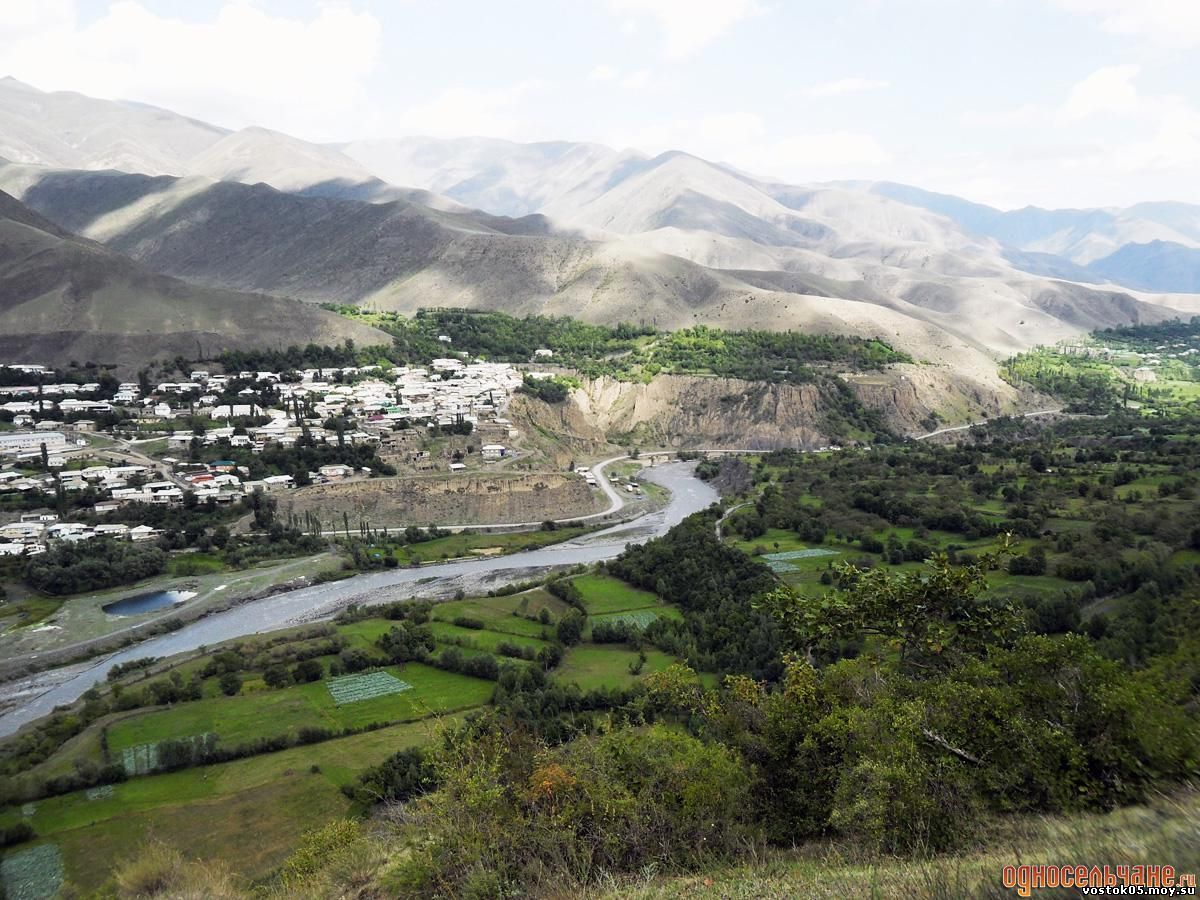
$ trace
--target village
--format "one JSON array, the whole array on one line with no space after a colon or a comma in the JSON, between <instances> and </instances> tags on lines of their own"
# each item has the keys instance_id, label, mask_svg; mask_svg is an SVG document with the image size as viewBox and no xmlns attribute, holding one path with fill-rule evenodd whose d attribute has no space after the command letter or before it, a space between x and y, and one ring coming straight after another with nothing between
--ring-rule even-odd
<instances>
[{"instance_id":1,"label":"village","mask_svg":"<svg viewBox=\"0 0 1200 900\"><path fill-rule=\"evenodd\" d=\"M290 372L248 371L222 374L194 368L183 381L120 382L110 377L87 382L61 379L48 367L27 364L0 366L0 445L0 556L37 556L57 541L75 542L104 537L136 541L155 540L160 532L149 524L98 521L130 504L230 506L257 492L272 493L304 486L407 473L465 473L471 470L501 470L523 458L519 432L503 414L525 376L512 365L447 357L432 360L428 366L313 368ZM299 464L301 448L320 448L323 462L310 469ZM577 474L593 489L596 479L585 468Z\"/></svg>"}]
</instances>

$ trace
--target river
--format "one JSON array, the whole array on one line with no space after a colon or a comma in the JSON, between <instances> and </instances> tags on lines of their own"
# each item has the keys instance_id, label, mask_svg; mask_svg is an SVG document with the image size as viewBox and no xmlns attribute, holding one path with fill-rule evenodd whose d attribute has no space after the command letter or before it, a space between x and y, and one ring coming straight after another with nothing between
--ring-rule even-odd
<instances>
[{"instance_id":1,"label":"river","mask_svg":"<svg viewBox=\"0 0 1200 900\"><path fill-rule=\"evenodd\" d=\"M48 714L55 706L75 702L91 685L103 681L112 665L148 656L165 657L239 637L329 617L350 602L377 603L406 597L430 584L455 579L491 579L498 583L519 579L532 570L597 562L617 556L627 544L640 543L661 535L684 518L707 507L718 499L717 492L693 475L693 464L673 463L643 470L640 478L656 482L671 492L666 507L635 520L552 546L491 559L480 558L421 568L387 570L359 575L335 582L284 592L200 619L174 632L158 636L89 664L41 673L24 686L18 703L0 715L0 737L11 735L27 723Z\"/></svg>"}]
</instances>

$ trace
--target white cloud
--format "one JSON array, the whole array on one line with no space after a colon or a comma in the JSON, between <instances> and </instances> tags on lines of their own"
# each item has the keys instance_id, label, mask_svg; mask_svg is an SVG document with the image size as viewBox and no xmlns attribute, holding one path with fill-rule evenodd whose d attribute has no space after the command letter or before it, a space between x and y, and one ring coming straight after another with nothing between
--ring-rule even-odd
<instances>
[{"instance_id":1,"label":"white cloud","mask_svg":"<svg viewBox=\"0 0 1200 900\"><path fill-rule=\"evenodd\" d=\"M711 160L722 161L752 173L799 181L854 174L856 169L884 165L892 158L876 138L868 134L845 131L833 131L773 137L762 117L753 112L739 111L671 122L614 137L612 142L618 146L637 148L652 154L674 149L686 151Z\"/></svg>"},{"instance_id":2,"label":"white cloud","mask_svg":"<svg viewBox=\"0 0 1200 900\"><path fill-rule=\"evenodd\" d=\"M386 126L391 133L443 137L482 136L527 140L530 125L521 114L522 105L546 86L538 80L528 80L505 88L482 90L457 87L446 90L430 101L406 109L391 119Z\"/></svg>"},{"instance_id":3,"label":"white cloud","mask_svg":"<svg viewBox=\"0 0 1200 900\"><path fill-rule=\"evenodd\" d=\"M1067 119L1078 120L1098 113L1117 114L1127 113L1138 108L1138 93L1134 83L1141 69L1136 65L1116 65L1102 68L1091 74L1073 87L1061 111Z\"/></svg>"},{"instance_id":4,"label":"white cloud","mask_svg":"<svg viewBox=\"0 0 1200 900\"><path fill-rule=\"evenodd\" d=\"M99 18L82 25L69 0L5 0L3 37L0 47L0 70L45 90L70 89L109 99L137 99L232 127L259 124L317 139L332 139L349 112L365 118L369 113L364 82L379 57L381 26L373 15L337 6L321 6L310 18L274 16L243 0L227 0L208 21L192 22L160 14L137 0L116 0Z\"/></svg>"},{"instance_id":5,"label":"white cloud","mask_svg":"<svg viewBox=\"0 0 1200 900\"><path fill-rule=\"evenodd\" d=\"M644 69L632 73L621 80L622 87L629 89L638 89L646 87L651 82L651 71Z\"/></svg>"},{"instance_id":6,"label":"white cloud","mask_svg":"<svg viewBox=\"0 0 1200 900\"><path fill-rule=\"evenodd\" d=\"M589 81L611 81L619 75L619 71L616 67L606 64L601 64L593 68L588 77Z\"/></svg>"},{"instance_id":7,"label":"white cloud","mask_svg":"<svg viewBox=\"0 0 1200 900\"><path fill-rule=\"evenodd\" d=\"M979 156L976 169L966 168L955 175L947 171L922 172L917 179L931 185L941 183L944 189L1004 206L1069 204L1082 206L1131 203L1150 198L1179 199L1200 168L1200 110L1193 99L1177 94L1146 93L1138 89L1139 66L1118 64L1097 70L1073 86L1060 104L1030 105L995 113L972 111L962 115L963 123L1007 126L1008 147L999 144L986 156Z\"/></svg>"},{"instance_id":8,"label":"white cloud","mask_svg":"<svg viewBox=\"0 0 1200 900\"><path fill-rule=\"evenodd\" d=\"M1006 128L1022 125L1029 125L1045 121L1049 116L1044 108L1031 104L1027 104L1015 108L1003 110L967 110L960 117L961 124L970 127Z\"/></svg>"},{"instance_id":9,"label":"white cloud","mask_svg":"<svg viewBox=\"0 0 1200 900\"><path fill-rule=\"evenodd\" d=\"M1200 4L1193 0L1055 0L1059 6L1078 12L1092 15L1098 18L1101 28L1112 34L1134 36L1167 46L1181 48L1200 46Z\"/></svg>"},{"instance_id":10,"label":"white cloud","mask_svg":"<svg viewBox=\"0 0 1200 900\"><path fill-rule=\"evenodd\" d=\"M635 29L637 16L649 16L655 20L663 35L665 56L672 60L682 59L705 47L739 21L764 10L756 0L608 0L608 6L612 12L626 17L622 30L630 32Z\"/></svg>"},{"instance_id":11,"label":"white cloud","mask_svg":"<svg viewBox=\"0 0 1200 900\"><path fill-rule=\"evenodd\" d=\"M838 96L846 94L886 89L890 86L889 81L852 77L827 82L810 87L805 92L809 98L822 98Z\"/></svg>"},{"instance_id":12,"label":"white cloud","mask_svg":"<svg viewBox=\"0 0 1200 900\"><path fill-rule=\"evenodd\" d=\"M0 37L10 40L50 29L59 29L73 25L75 14L73 0L6 0L0 22Z\"/></svg>"}]
</instances>

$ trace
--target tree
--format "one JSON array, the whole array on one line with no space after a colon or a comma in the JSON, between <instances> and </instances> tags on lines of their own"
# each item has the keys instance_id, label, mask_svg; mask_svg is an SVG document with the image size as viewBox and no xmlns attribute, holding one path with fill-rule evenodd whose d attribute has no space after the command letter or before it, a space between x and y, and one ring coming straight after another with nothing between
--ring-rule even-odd
<instances>
[{"instance_id":1,"label":"tree","mask_svg":"<svg viewBox=\"0 0 1200 900\"><path fill-rule=\"evenodd\" d=\"M784 585L764 596L759 604L770 611L798 646L809 647L880 635L898 652L901 665L921 669L946 668L965 656L980 655L989 645L1006 643L1022 632L1022 618L1010 604L984 603L979 598L987 588L986 569L996 564L997 555L985 556L968 566L952 566L944 554L937 554L919 571L899 572L878 568L865 571L849 564L836 566L840 589L824 596L802 597Z\"/></svg>"},{"instance_id":2,"label":"tree","mask_svg":"<svg viewBox=\"0 0 1200 900\"><path fill-rule=\"evenodd\" d=\"M291 674L283 664L277 664L269 666L265 671L263 677L265 683L272 688L282 688L288 686L292 680Z\"/></svg>"},{"instance_id":3,"label":"tree","mask_svg":"<svg viewBox=\"0 0 1200 900\"><path fill-rule=\"evenodd\" d=\"M233 671L228 671L220 676L219 682L219 686L222 692L228 696L234 696L241 692L242 684L242 680L238 673Z\"/></svg>"},{"instance_id":4,"label":"tree","mask_svg":"<svg viewBox=\"0 0 1200 900\"><path fill-rule=\"evenodd\" d=\"M1047 471L1048 467L1046 458L1041 451L1036 450L1031 453L1029 463L1032 470L1038 473L1043 473Z\"/></svg>"},{"instance_id":5,"label":"tree","mask_svg":"<svg viewBox=\"0 0 1200 900\"><path fill-rule=\"evenodd\" d=\"M581 640L585 622L583 614L576 610L571 610L560 619L556 627L556 636L561 643L567 646L573 646Z\"/></svg>"},{"instance_id":6,"label":"tree","mask_svg":"<svg viewBox=\"0 0 1200 900\"><path fill-rule=\"evenodd\" d=\"M321 663L315 659L308 659L298 663L292 672L292 676L295 681L299 683L308 683L317 681L321 679L323 675L323 669Z\"/></svg>"}]
</instances>

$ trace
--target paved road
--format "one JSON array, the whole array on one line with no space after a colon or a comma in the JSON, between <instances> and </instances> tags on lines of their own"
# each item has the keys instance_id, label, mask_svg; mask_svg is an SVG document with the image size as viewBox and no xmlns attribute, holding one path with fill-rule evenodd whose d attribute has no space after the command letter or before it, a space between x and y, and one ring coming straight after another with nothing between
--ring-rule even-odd
<instances>
[{"instance_id":1,"label":"paved road","mask_svg":"<svg viewBox=\"0 0 1200 900\"><path fill-rule=\"evenodd\" d=\"M978 425L986 425L990 421L986 419L968 424L941 428L914 438L916 440L923 440L943 434L967 430ZM1027 418L1047 415L1052 415L1062 413L1062 407L1035 411L1024 413L1019 416Z\"/></svg>"},{"instance_id":2,"label":"paved road","mask_svg":"<svg viewBox=\"0 0 1200 900\"><path fill-rule=\"evenodd\" d=\"M687 516L708 507L719 498L714 490L694 476L691 464L672 463L645 470L642 475L672 492L668 506L638 519L548 547L502 557L465 560L431 567L377 571L336 582L281 593L203 618L175 632L157 637L86 666L41 673L26 684L16 706L0 716L0 737L10 735L25 724L50 712L54 706L74 701L93 684L103 680L111 665L149 656L168 656L241 636L272 630L329 616L350 602L382 602L437 590L438 583L454 579L474 579L497 585L522 579L549 568L591 563L617 556L627 544L640 543L660 535Z\"/></svg>"}]
</instances>

